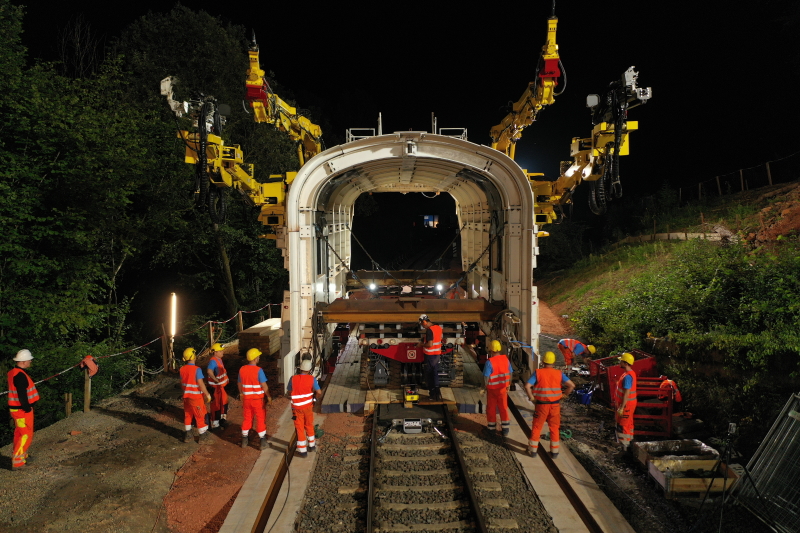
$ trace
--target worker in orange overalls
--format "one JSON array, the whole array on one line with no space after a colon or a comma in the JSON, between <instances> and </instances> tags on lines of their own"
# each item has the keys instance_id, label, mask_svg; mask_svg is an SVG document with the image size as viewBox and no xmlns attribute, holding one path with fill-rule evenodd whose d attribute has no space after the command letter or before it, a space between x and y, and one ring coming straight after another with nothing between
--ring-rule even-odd
<instances>
[{"instance_id":1,"label":"worker in orange overalls","mask_svg":"<svg viewBox=\"0 0 800 533\"><path fill-rule=\"evenodd\" d=\"M426 384L428 388L430 401L441 401L442 397L440 392L439 381L439 375L443 333L442 327L434 324L426 314L422 314L419 318L419 324L426 331L417 346L422 348L425 359L425 364Z\"/></svg>"},{"instance_id":2,"label":"worker in orange overalls","mask_svg":"<svg viewBox=\"0 0 800 533\"><path fill-rule=\"evenodd\" d=\"M557 458L559 453L560 433L560 402L563 397L569 396L576 386L563 372L554 368L555 356L554 352L546 352L542 359L543 367L536 370L525 385L526 392L530 400L536 403L532 429L527 452L533 457L537 457L540 436L544 423L548 423L550 434L550 450L552 458Z\"/></svg>"},{"instance_id":3,"label":"worker in orange overalls","mask_svg":"<svg viewBox=\"0 0 800 533\"><path fill-rule=\"evenodd\" d=\"M312 364L311 360L302 360L300 367L300 373L292 377L287 386L287 391L291 397L294 424L296 429L297 439L297 450L302 457L307 457L308 451L315 451L316 445L314 427L314 417L313 413L314 399L320 400L322 394L318 382L311 374Z\"/></svg>"},{"instance_id":4,"label":"worker in orange overalls","mask_svg":"<svg viewBox=\"0 0 800 533\"><path fill-rule=\"evenodd\" d=\"M587 345L575 339L562 339L557 343L557 348L563 356L567 367L572 366L575 357L581 357L584 361L596 352L596 348L592 345Z\"/></svg>"},{"instance_id":5,"label":"worker in orange overalls","mask_svg":"<svg viewBox=\"0 0 800 533\"><path fill-rule=\"evenodd\" d=\"M485 382L485 388L488 393L487 400L487 428L492 432L496 430L496 421L497 412L499 408L503 436L508 436L510 429L510 421L507 403L508 393L513 372L513 368L507 356L501 353L503 345L497 340L492 340L489 347L489 357L484 367L483 373Z\"/></svg>"},{"instance_id":6,"label":"worker in orange overalls","mask_svg":"<svg viewBox=\"0 0 800 533\"><path fill-rule=\"evenodd\" d=\"M211 389L212 400L210 410L211 428L215 429L220 427L225 428L227 424L228 400L228 396L225 387L229 382L226 370L222 361L223 351L223 346L219 343L214 343L211 349L213 353L206 370L209 385Z\"/></svg>"},{"instance_id":7,"label":"worker in orange overalls","mask_svg":"<svg viewBox=\"0 0 800 533\"><path fill-rule=\"evenodd\" d=\"M34 419L33 404L40 399L34 383L25 370L31 366L33 357L30 351L26 349L22 349L14 356L15 366L7 373L9 394L8 403L11 418L14 424L14 430L12 454L12 471L17 471L26 465L30 460L28 452L34 433Z\"/></svg>"},{"instance_id":8,"label":"worker in orange overalls","mask_svg":"<svg viewBox=\"0 0 800 533\"><path fill-rule=\"evenodd\" d=\"M238 388L243 407L242 438L241 448L246 448L249 443L249 432L253 425L253 418L256 418L256 430L260 439L260 450L267 449L266 413L265 398L267 402L271 403L272 399L268 388L266 375L263 369L258 366L262 352L256 348L251 348L246 353L248 364L241 367L239 371L238 382Z\"/></svg>"},{"instance_id":9,"label":"worker in orange overalls","mask_svg":"<svg viewBox=\"0 0 800 533\"><path fill-rule=\"evenodd\" d=\"M181 383L183 388L184 416L185 431L183 442L187 443L193 441L192 428L193 423L197 428L200 442L205 441L208 437L207 432L208 428L206 404L210 403L211 397L204 383L202 370L196 366L196 350L190 347L183 351L183 359L185 363L180 370Z\"/></svg>"},{"instance_id":10,"label":"worker in orange overalls","mask_svg":"<svg viewBox=\"0 0 800 533\"><path fill-rule=\"evenodd\" d=\"M630 353L625 352L619 358L623 373L618 379L616 389L615 404L617 408L616 415L616 434L618 442L622 445L623 451L627 451L634 434L634 414L637 404L637 377L632 367L634 363L634 356Z\"/></svg>"}]
</instances>

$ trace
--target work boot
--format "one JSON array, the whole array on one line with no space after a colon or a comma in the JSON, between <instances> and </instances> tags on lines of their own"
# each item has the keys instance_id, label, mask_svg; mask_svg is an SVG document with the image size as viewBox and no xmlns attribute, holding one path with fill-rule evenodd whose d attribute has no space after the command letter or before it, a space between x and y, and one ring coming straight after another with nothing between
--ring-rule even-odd
<instances>
[{"instance_id":1,"label":"work boot","mask_svg":"<svg viewBox=\"0 0 800 533\"><path fill-rule=\"evenodd\" d=\"M249 444L249 437L247 436L242 436L241 447L243 448L247 448Z\"/></svg>"},{"instance_id":2,"label":"work boot","mask_svg":"<svg viewBox=\"0 0 800 533\"><path fill-rule=\"evenodd\" d=\"M535 458L538 456L538 450L534 450L532 447L528 447L527 450L527 454L532 457Z\"/></svg>"},{"instance_id":3,"label":"work boot","mask_svg":"<svg viewBox=\"0 0 800 533\"><path fill-rule=\"evenodd\" d=\"M316 446L309 446L308 449L309 452L315 452L316 450Z\"/></svg>"},{"instance_id":4,"label":"work boot","mask_svg":"<svg viewBox=\"0 0 800 533\"><path fill-rule=\"evenodd\" d=\"M559 453L558 452L554 453L550 452L552 453L550 454L552 459L557 459L559 455Z\"/></svg>"},{"instance_id":5,"label":"work boot","mask_svg":"<svg viewBox=\"0 0 800 533\"><path fill-rule=\"evenodd\" d=\"M303 458L307 458L308 454L307 452L300 452L300 457Z\"/></svg>"},{"instance_id":6,"label":"work boot","mask_svg":"<svg viewBox=\"0 0 800 533\"><path fill-rule=\"evenodd\" d=\"M260 438L260 450L263 451L267 449L268 449L268 445L266 436Z\"/></svg>"},{"instance_id":7,"label":"work boot","mask_svg":"<svg viewBox=\"0 0 800 533\"><path fill-rule=\"evenodd\" d=\"M508 436L510 432L510 428L503 428L502 431L502 435L504 436Z\"/></svg>"},{"instance_id":8,"label":"work boot","mask_svg":"<svg viewBox=\"0 0 800 533\"><path fill-rule=\"evenodd\" d=\"M189 431L185 431L183 438L183 443L188 443L192 441L193 439L193 435L191 430L187 430Z\"/></svg>"},{"instance_id":9,"label":"work boot","mask_svg":"<svg viewBox=\"0 0 800 533\"><path fill-rule=\"evenodd\" d=\"M210 431L202 432L199 436L198 442L202 444L202 443L206 443L211 440L210 439Z\"/></svg>"},{"instance_id":10,"label":"work boot","mask_svg":"<svg viewBox=\"0 0 800 533\"><path fill-rule=\"evenodd\" d=\"M219 427L223 428L223 429L227 427L228 425L227 419L223 418L219 421Z\"/></svg>"}]
</instances>

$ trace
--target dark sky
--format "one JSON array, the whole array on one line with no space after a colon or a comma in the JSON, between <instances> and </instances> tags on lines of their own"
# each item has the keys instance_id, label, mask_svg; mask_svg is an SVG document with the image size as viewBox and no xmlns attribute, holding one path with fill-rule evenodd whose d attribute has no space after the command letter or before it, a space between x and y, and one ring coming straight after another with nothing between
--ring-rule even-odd
<instances>
[{"instance_id":1,"label":"dark sky","mask_svg":"<svg viewBox=\"0 0 800 533\"><path fill-rule=\"evenodd\" d=\"M559 161L569 159L570 138L589 135L591 125L585 105L586 94L600 92L632 64L640 71L640 85L653 87L653 101L630 112L630 120L639 120L641 130L631 138L632 155L623 159L621 172L626 192L652 192L665 181L684 186L800 150L795 93L800 76L800 0L784 0L745 4L734 2L658 2L622 1L592 2L559 0L556 7L560 53L569 79L566 91L525 134L516 154L521 167L555 177ZM546 31L551 1L487 2L471 8L464 2L332 2L321 8L317 3L281 2L184 2L257 31L263 67L296 93L299 106L320 104L340 137L346 127L375 127L378 110L384 114L384 132L413 129L430 131L430 114L435 111L441 127L468 127L471 142L489 144L488 130L504 116L503 106L520 95L533 74ZM25 21L24 41L33 56L52 59L58 29L79 12L89 19L96 32L112 38L129 22L151 10L164 11L174 3L149 1L123 3L74 0L70 2L50 2L47 10L31 1Z\"/></svg>"}]
</instances>

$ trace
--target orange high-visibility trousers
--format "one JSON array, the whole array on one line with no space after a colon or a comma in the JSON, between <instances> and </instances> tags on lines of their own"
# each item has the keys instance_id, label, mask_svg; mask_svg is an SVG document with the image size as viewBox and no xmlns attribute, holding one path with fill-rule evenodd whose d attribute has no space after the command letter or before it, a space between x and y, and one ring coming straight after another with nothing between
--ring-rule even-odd
<instances>
[{"instance_id":1,"label":"orange high-visibility trousers","mask_svg":"<svg viewBox=\"0 0 800 533\"><path fill-rule=\"evenodd\" d=\"M31 444L34 432L34 419L33 410L26 414L22 409L10 409L10 413L15 425L15 429L13 438L12 459L12 467L15 468L25 465L28 454L27 451Z\"/></svg>"},{"instance_id":2,"label":"orange high-visibility trousers","mask_svg":"<svg viewBox=\"0 0 800 533\"><path fill-rule=\"evenodd\" d=\"M212 399L210 406L211 418L212 421L219 421L223 415L227 414L228 400L228 396L224 386L210 386Z\"/></svg>"},{"instance_id":3,"label":"orange high-visibility trousers","mask_svg":"<svg viewBox=\"0 0 800 533\"><path fill-rule=\"evenodd\" d=\"M307 447L315 447L313 403L300 408L293 408L294 423L297 434L297 451L301 453L307 453Z\"/></svg>"},{"instance_id":4,"label":"orange high-visibility trousers","mask_svg":"<svg viewBox=\"0 0 800 533\"><path fill-rule=\"evenodd\" d=\"M243 436L247 436L250 430L253 426L253 419L255 416L256 422L256 427L259 437L264 437L266 434L266 414L264 400L263 396L258 398L246 399L243 400L243 419L241 427Z\"/></svg>"},{"instance_id":5,"label":"orange high-visibility trousers","mask_svg":"<svg viewBox=\"0 0 800 533\"><path fill-rule=\"evenodd\" d=\"M637 400L628 400L621 416L617 413L615 413L617 426L616 428L616 432L618 440L626 450L634 436L634 413L637 406Z\"/></svg>"},{"instance_id":6,"label":"orange high-visibility trousers","mask_svg":"<svg viewBox=\"0 0 800 533\"><path fill-rule=\"evenodd\" d=\"M541 403L536 403L534 417L529 444L534 452L538 452L539 441L545 421L548 424L550 433L550 443L551 454L555 454L559 453L560 437L560 403L547 404Z\"/></svg>"},{"instance_id":7,"label":"orange high-visibility trousers","mask_svg":"<svg viewBox=\"0 0 800 533\"><path fill-rule=\"evenodd\" d=\"M208 427L206 405L202 396L195 398L183 398L184 408L184 418L185 430L189 432L194 420L194 424L200 431Z\"/></svg>"},{"instance_id":8,"label":"orange high-visibility trousers","mask_svg":"<svg viewBox=\"0 0 800 533\"><path fill-rule=\"evenodd\" d=\"M496 412L499 408L502 428L510 428L510 421L507 403L507 388L503 387L495 389L487 389L487 411L486 411L488 426L490 430L496 429Z\"/></svg>"}]
</instances>

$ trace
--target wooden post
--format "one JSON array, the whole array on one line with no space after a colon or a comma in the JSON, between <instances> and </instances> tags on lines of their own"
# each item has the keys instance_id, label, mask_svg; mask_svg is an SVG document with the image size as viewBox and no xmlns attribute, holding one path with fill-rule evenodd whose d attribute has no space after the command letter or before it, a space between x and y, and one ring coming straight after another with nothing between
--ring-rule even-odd
<instances>
[{"instance_id":1,"label":"wooden post","mask_svg":"<svg viewBox=\"0 0 800 533\"><path fill-rule=\"evenodd\" d=\"M700 214L701 224L701 226L704 226L705 224L704 219L704 215L702 211Z\"/></svg>"},{"instance_id":2,"label":"wooden post","mask_svg":"<svg viewBox=\"0 0 800 533\"><path fill-rule=\"evenodd\" d=\"M740 169L739 173L740 175L740 183L741 191L743 192L745 189L743 173L743 169Z\"/></svg>"},{"instance_id":3,"label":"wooden post","mask_svg":"<svg viewBox=\"0 0 800 533\"><path fill-rule=\"evenodd\" d=\"M88 413L90 411L91 391L91 379L89 375L89 371L87 367L84 372L84 413Z\"/></svg>"},{"instance_id":4,"label":"wooden post","mask_svg":"<svg viewBox=\"0 0 800 533\"><path fill-rule=\"evenodd\" d=\"M71 416L72 408L72 393L65 393L64 395L65 409L65 416L67 417Z\"/></svg>"},{"instance_id":5,"label":"wooden post","mask_svg":"<svg viewBox=\"0 0 800 533\"><path fill-rule=\"evenodd\" d=\"M719 181L719 176L716 176L715 178L719 196L722 196L720 180Z\"/></svg>"},{"instance_id":6,"label":"wooden post","mask_svg":"<svg viewBox=\"0 0 800 533\"><path fill-rule=\"evenodd\" d=\"M139 378L140 384L143 384L144 380L144 368L143 364L139 364L138 367L139 374Z\"/></svg>"},{"instance_id":7,"label":"wooden post","mask_svg":"<svg viewBox=\"0 0 800 533\"><path fill-rule=\"evenodd\" d=\"M209 347L214 344L215 340L214 339L214 328L213 323L214 322L210 321L208 322L209 326Z\"/></svg>"},{"instance_id":8,"label":"wooden post","mask_svg":"<svg viewBox=\"0 0 800 533\"><path fill-rule=\"evenodd\" d=\"M271 319L272 317L272 304L268 304L267 309L268 307L268 318Z\"/></svg>"},{"instance_id":9,"label":"wooden post","mask_svg":"<svg viewBox=\"0 0 800 533\"><path fill-rule=\"evenodd\" d=\"M162 355L163 371L169 373L169 360L170 356L169 351L169 343L163 322L162 325Z\"/></svg>"},{"instance_id":10,"label":"wooden post","mask_svg":"<svg viewBox=\"0 0 800 533\"><path fill-rule=\"evenodd\" d=\"M768 183L770 186L773 185L772 177L771 174L770 163L768 162L766 162L766 168L768 180Z\"/></svg>"},{"instance_id":11,"label":"wooden post","mask_svg":"<svg viewBox=\"0 0 800 533\"><path fill-rule=\"evenodd\" d=\"M242 332L244 328L243 327L243 315L242 311L238 311L238 328L237 332Z\"/></svg>"}]
</instances>

